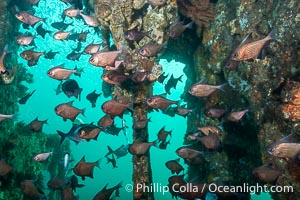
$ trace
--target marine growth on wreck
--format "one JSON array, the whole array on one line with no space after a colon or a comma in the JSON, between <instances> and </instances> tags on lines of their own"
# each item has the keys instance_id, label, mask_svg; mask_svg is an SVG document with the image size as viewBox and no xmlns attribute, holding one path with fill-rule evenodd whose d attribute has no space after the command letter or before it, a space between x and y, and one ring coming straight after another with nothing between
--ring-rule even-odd
<instances>
[{"instance_id":1,"label":"marine growth on wreck","mask_svg":"<svg viewBox=\"0 0 300 200\"><path fill-rule=\"evenodd\" d=\"M32 199L162 199L276 199L293 200L300 199L299 188L299 167L300 143L299 139L300 101L300 37L300 3L296 0L279 1L267 0L236 0L232 1L186 0L37 0L5 0L0 3L0 95L0 200Z\"/></svg>"}]
</instances>

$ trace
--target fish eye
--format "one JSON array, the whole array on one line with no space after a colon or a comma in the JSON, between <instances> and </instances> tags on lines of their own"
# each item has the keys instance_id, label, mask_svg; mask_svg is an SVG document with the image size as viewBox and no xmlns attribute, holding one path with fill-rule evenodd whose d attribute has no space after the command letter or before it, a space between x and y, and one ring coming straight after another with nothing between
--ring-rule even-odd
<instances>
[{"instance_id":1,"label":"fish eye","mask_svg":"<svg viewBox=\"0 0 300 200\"><path fill-rule=\"evenodd\" d=\"M174 31L170 31L170 36L173 37L175 36L175 32Z\"/></svg>"},{"instance_id":2,"label":"fish eye","mask_svg":"<svg viewBox=\"0 0 300 200\"><path fill-rule=\"evenodd\" d=\"M237 53L234 53L233 56L233 58L237 58Z\"/></svg>"},{"instance_id":3,"label":"fish eye","mask_svg":"<svg viewBox=\"0 0 300 200\"><path fill-rule=\"evenodd\" d=\"M146 101L149 103L152 103L152 98L150 98Z\"/></svg>"},{"instance_id":4,"label":"fish eye","mask_svg":"<svg viewBox=\"0 0 300 200\"><path fill-rule=\"evenodd\" d=\"M269 148L268 151L268 153L272 154L274 150L273 148Z\"/></svg>"},{"instance_id":5,"label":"fish eye","mask_svg":"<svg viewBox=\"0 0 300 200\"><path fill-rule=\"evenodd\" d=\"M145 51L146 50L142 49L138 52L142 55L144 55Z\"/></svg>"}]
</instances>

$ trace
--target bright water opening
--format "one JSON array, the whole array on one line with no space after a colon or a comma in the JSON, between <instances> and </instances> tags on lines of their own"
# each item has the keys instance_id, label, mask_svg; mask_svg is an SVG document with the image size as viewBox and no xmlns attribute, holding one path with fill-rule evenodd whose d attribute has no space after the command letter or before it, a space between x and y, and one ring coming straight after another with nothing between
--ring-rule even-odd
<instances>
[{"instance_id":1,"label":"bright water opening","mask_svg":"<svg viewBox=\"0 0 300 200\"><path fill-rule=\"evenodd\" d=\"M43 24L43 28L53 31L50 35L46 33L45 39L37 35L35 28L30 27L29 31L20 26L20 31L22 34L26 32L36 36L35 41L36 47L33 51L38 51L47 52L51 50L55 52L59 51L54 60L48 60L41 56L37 66L27 67L27 62L19 56L19 62L24 64L30 73L34 75L34 83L30 84L23 83L29 88L29 91L36 89L35 93L28 101L25 105L20 105L20 119L28 124L37 117L40 120L50 119L48 121L49 125L44 125L43 132L55 134L57 130L67 133L73 125L71 121L64 122L61 117L56 116L53 108L59 104L75 100L73 106L80 108L86 108L85 117L79 114L79 118L85 123L97 122L104 114L100 108L102 103L110 99L102 96L97 101L96 108L92 108L90 103L85 99L86 95L96 89L97 93L101 92L102 84L101 76L103 69L92 66L88 63L89 55L82 55L78 61L70 61L66 57L73 49L77 47L77 41L58 41L53 39L53 35L57 30L51 27L51 23L62 21L61 16L63 10L71 6L65 4L58 0L46 1L41 0L38 7L34 7L35 15L46 19L46 23ZM150 149L153 177L153 181L162 185L168 185L168 179L171 175L170 171L164 166L166 161L178 158L175 153L175 150L182 145L184 136L186 129L186 119L180 116L171 117L160 112L153 111L149 115L153 122L148 125L150 137L149 141L156 140L158 131L166 124L166 130L173 130L171 142L166 151L154 147ZM123 180L123 186L132 182L132 157L130 154L116 161L118 168L113 169L111 164L106 165L106 159L103 158L101 164L102 169L94 168L94 179L88 178L84 181L79 178L81 184L85 184L85 187L76 189L81 199L90 199L108 183L110 188ZM77 145L71 142L71 154L74 159L74 165L85 155L88 162L93 162L104 156L107 152L107 145L115 149L126 143L126 138L121 132L118 137L106 134L102 132L99 136L97 141L83 142ZM68 98L62 93L56 96L54 89L58 86L59 81L52 79L47 76L47 69L65 63L65 68L72 69L76 66L85 68L82 77L71 76L71 78L76 80L83 89L81 96L81 102L74 98ZM65 23L73 23L65 30L79 33L85 31L89 31L87 41L83 43L81 51L89 44L93 42L98 43L102 41L101 35L95 33L94 29L86 26L81 18L73 19L66 17ZM166 74L173 74L175 78L183 74L184 64L174 61L168 62L165 60L159 60ZM174 100L179 100L184 88L186 77L184 76L177 86L177 90L171 90L171 94L168 98ZM129 128L127 131L129 142L132 143L132 119L130 115L125 115L124 118ZM160 94L165 93L163 84L155 83L154 88L154 94ZM127 193L123 187L120 191L120 199L132 199L132 193ZM171 199L170 193L163 196L159 192L154 194L156 199ZM18 51L18 55L26 49L30 49L33 47L20 47ZM121 126L121 120L117 118L116 123L117 128Z\"/></svg>"}]
</instances>

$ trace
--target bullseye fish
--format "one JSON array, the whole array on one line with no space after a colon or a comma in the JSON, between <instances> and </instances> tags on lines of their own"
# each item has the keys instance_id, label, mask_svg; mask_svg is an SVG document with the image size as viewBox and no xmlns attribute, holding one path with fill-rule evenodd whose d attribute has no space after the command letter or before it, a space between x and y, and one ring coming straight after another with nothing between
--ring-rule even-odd
<instances>
[{"instance_id":1,"label":"bullseye fish","mask_svg":"<svg viewBox=\"0 0 300 200\"><path fill-rule=\"evenodd\" d=\"M263 39L252 42L248 42L251 35L250 33L237 48L234 52L231 57L232 60L239 61L245 61L258 58L262 50L268 41L276 39L275 38L275 29L268 34L268 36Z\"/></svg>"}]
</instances>

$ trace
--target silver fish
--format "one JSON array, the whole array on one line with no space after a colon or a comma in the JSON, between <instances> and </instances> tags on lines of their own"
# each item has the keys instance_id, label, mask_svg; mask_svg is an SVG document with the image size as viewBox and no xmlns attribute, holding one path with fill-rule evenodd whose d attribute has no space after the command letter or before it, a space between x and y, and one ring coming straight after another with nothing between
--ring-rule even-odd
<instances>
[{"instance_id":1,"label":"silver fish","mask_svg":"<svg viewBox=\"0 0 300 200\"><path fill-rule=\"evenodd\" d=\"M98 52L94 54L90 57L89 61L92 65L102 67L109 66L113 66L117 58L122 51L123 50L118 50L118 51L100 52Z\"/></svg>"},{"instance_id":2,"label":"silver fish","mask_svg":"<svg viewBox=\"0 0 300 200\"><path fill-rule=\"evenodd\" d=\"M228 84L227 83L220 85L215 86L213 85L204 84L200 83L195 83L197 84L192 85L190 89L189 88L189 93L194 96L199 97L206 97L210 95L218 89L221 90L223 90L223 87Z\"/></svg>"},{"instance_id":3,"label":"silver fish","mask_svg":"<svg viewBox=\"0 0 300 200\"><path fill-rule=\"evenodd\" d=\"M96 17L94 16L92 16L86 15L81 12L80 13L80 14L84 20L87 25L94 27L99 27L100 25Z\"/></svg>"},{"instance_id":4,"label":"silver fish","mask_svg":"<svg viewBox=\"0 0 300 200\"><path fill-rule=\"evenodd\" d=\"M37 162L41 162L47 160L49 156L53 154L53 152L48 152L46 153L40 153L34 156L33 159L33 160Z\"/></svg>"},{"instance_id":5,"label":"silver fish","mask_svg":"<svg viewBox=\"0 0 300 200\"><path fill-rule=\"evenodd\" d=\"M16 39L16 41L19 45L26 46L31 44L35 38L35 36L31 36L21 35L22 36L18 36Z\"/></svg>"},{"instance_id":6,"label":"silver fish","mask_svg":"<svg viewBox=\"0 0 300 200\"><path fill-rule=\"evenodd\" d=\"M80 11L81 12L83 11L79 9L75 9L74 7L69 7L71 8L68 8L63 11L63 15L70 17L76 17L80 15Z\"/></svg>"},{"instance_id":7,"label":"silver fish","mask_svg":"<svg viewBox=\"0 0 300 200\"><path fill-rule=\"evenodd\" d=\"M66 40L71 33L71 31L63 32L64 31L60 31L56 32L53 36L54 39L59 40Z\"/></svg>"},{"instance_id":8,"label":"silver fish","mask_svg":"<svg viewBox=\"0 0 300 200\"><path fill-rule=\"evenodd\" d=\"M8 115L0 114L0 124L3 120L8 119L14 119L12 120L16 119L17 115L15 114Z\"/></svg>"},{"instance_id":9,"label":"silver fish","mask_svg":"<svg viewBox=\"0 0 300 200\"><path fill-rule=\"evenodd\" d=\"M37 17L28 12L24 11L20 11L15 14L15 17L20 21L26 24L28 24L32 26L33 26L37 23L41 21L45 21L43 20L45 19Z\"/></svg>"}]
</instances>

